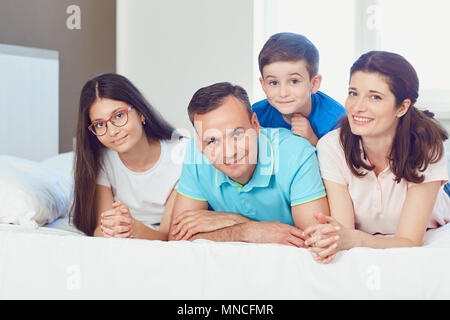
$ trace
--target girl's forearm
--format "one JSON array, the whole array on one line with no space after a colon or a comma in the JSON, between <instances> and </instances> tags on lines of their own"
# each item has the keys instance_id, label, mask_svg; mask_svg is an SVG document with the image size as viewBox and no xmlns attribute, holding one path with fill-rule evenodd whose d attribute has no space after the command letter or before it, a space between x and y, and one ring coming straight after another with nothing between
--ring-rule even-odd
<instances>
[{"instance_id":1,"label":"girl's forearm","mask_svg":"<svg viewBox=\"0 0 450 320\"><path fill-rule=\"evenodd\" d=\"M158 240L167 241L167 234L163 232L157 231L145 225L141 222L136 220L134 220L134 227L135 229L134 234L134 238L144 239L151 240ZM104 237L104 235L102 231L100 226L97 226L94 232L93 236L96 237Z\"/></svg>"},{"instance_id":2,"label":"girl's forearm","mask_svg":"<svg viewBox=\"0 0 450 320\"><path fill-rule=\"evenodd\" d=\"M167 233L162 232L154 230L141 222L137 220L134 220L134 227L135 229L134 238L144 239L151 240L156 240L167 241L168 237Z\"/></svg>"},{"instance_id":3,"label":"girl's forearm","mask_svg":"<svg viewBox=\"0 0 450 320\"><path fill-rule=\"evenodd\" d=\"M104 235L102 231L101 232L101 228L99 224L95 229L93 235L95 237L103 237Z\"/></svg>"}]
</instances>

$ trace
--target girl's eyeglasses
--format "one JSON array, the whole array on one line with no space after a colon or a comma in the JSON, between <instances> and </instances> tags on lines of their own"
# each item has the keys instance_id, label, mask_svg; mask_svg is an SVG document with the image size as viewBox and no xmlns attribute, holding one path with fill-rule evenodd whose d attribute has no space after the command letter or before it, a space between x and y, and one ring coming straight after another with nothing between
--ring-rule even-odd
<instances>
[{"instance_id":1,"label":"girl's eyeglasses","mask_svg":"<svg viewBox=\"0 0 450 320\"><path fill-rule=\"evenodd\" d=\"M127 109L119 110L115 112L111 116L110 118L104 121L100 120L98 121L94 121L88 128L91 132L97 136L101 136L105 134L106 134L107 128L107 122L111 122L114 126L119 127L125 126L128 120L128 112L129 112L134 108L131 106Z\"/></svg>"}]
</instances>

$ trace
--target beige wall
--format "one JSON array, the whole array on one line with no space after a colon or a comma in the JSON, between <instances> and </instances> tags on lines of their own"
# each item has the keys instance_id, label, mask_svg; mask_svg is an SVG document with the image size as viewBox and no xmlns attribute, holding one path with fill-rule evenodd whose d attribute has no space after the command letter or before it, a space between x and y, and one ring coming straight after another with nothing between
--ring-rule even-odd
<instances>
[{"instance_id":1,"label":"beige wall","mask_svg":"<svg viewBox=\"0 0 450 320\"><path fill-rule=\"evenodd\" d=\"M116 66L116 2L111 0L0 0L0 43L54 50L59 51L59 60L60 70L59 74L60 84L59 100L60 104L59 152L64 152L72 150L73 137L80 90L87 79L98 73L107 72L115 72ZM66 13L67 7L74 4L81 8L81 29L69 30L65 24L70 15Z\"/></svg>"},{"instance_id":2,"label":"beige wall","mask_svg":"<svg viewBox=\"0 0 450 320\"><path fill-rule=\"evenodd\" d=\"M228 81L243 86L251 97L253 82L253 66L253 0L169 0L159 1L137 0L117 0L117 72L126 76L139 88L154 107L160 111L175 127L192 130L187 114L187 106L194 92L201 87L222 81Z\"/></svg>"}]
</instances>

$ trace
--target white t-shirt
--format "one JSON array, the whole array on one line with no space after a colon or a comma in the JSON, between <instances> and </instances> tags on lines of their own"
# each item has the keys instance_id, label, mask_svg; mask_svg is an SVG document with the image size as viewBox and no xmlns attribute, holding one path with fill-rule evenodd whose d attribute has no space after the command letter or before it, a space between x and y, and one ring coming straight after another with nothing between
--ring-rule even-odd
<instances>
[{"instance_id":1,"label":"white t-shirt","mask_svg":"<svg viewBox=\"0 0 450 320\"><path fill-rule=\"evenodd\" d=\"M121 161L117 152L110 149L105 149L102 156L103 166L99 173L97 180L97 184L111 188L114 200L119 200L129 207L131 215L137 220L148 226L160 223L164 212L165 204L172 190L177 187L178 182L181 172L187 139L173 141L161 140L161 153L159 159L153 167L144 172L135 172L126 167L124 163Z\"/></svg>"}]
</instances>

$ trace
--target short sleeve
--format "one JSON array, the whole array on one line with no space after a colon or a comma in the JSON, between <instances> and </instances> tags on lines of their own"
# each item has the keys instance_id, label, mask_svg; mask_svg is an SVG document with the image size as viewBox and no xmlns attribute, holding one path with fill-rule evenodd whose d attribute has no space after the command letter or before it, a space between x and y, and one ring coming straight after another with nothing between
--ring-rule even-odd
<instances>
[{"instance_id":1,"label":"short sleeve","mask_svg":"<svg viewBox=\"0 0 450 320\"><path fill-rule=\"evenodd\" d=\"M429 165L425 171L420 173L420 174L424 175L425 180L421 183L424 183L436 181L441 181L441 186L447 183L448 181L448 171L446 154L444 153L440 160L438 162L430 164ZM416 183L408 182L408 187L410 187L416 185Z\"/></svg>"},{"instance_id":2,"label":"short sleeve","mask_svg":"<svg viewBox=\"0 0 450 320\"><path fill-rule=\"evenodd\" d=\"M349 185L349 180L345 172L345 167L347 166L344 154L342 149L340 145L339 138L338 129L333 131L332 131L319 140L317 147L318 158L320 169L321 174L323 179L335 182L344 185Z\"/></svg>"},{"instance_id":3,"label":"short sleeve","mask_svg":"<svg viewBox=\"0 0 450 320\"><path fill-rule=\"evenodd\" d=\"M199 176L198 168L199 164L199 153L196 149L194 139L192 139L187 147L184 160L180 178L177 187L177 191L182 195L189 198L196 200L203 201L207 201L205 194L202 191L200 186L201 182Z\"/></svg>"},{"instance_id":4,"label":"short sleeve","mask_svg":"<svg viewBox=\"0 0 450 320\"><path fill-rule=\"evenodd\" d=\"M298 168L292 181L290 191L290 196L291 206L294 206L309 202L326 196L325 189L321 177L316 153L313 150Z\"/></svg>"}]
</instances>

